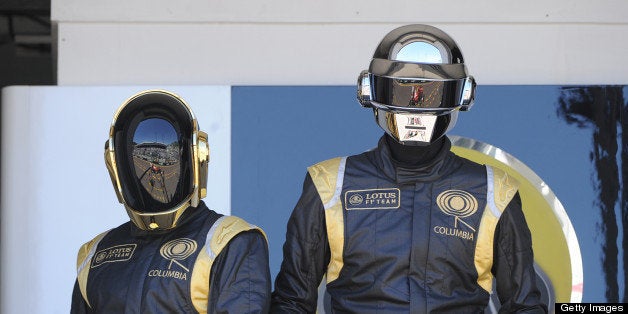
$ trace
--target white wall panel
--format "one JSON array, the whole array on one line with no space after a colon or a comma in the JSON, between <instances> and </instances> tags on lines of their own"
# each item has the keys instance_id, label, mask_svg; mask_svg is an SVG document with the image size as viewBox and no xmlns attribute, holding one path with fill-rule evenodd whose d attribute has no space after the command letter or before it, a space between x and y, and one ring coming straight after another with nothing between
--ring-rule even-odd
<instances>
[{"instance_id":1,"label":"white wall panel","mask_svg":"<svg viewBox=\"0 0 628 314\"><path fill-rule=\"evenodd\" d=\"M138 86L119 87L9 87L2 90L2 161L0 247L2 262L0 273L1 291L1 313L69 313L73 282L76 277L76 255L80 246L101 232L128 221L124 208L117 200L104 163L104 147L115 110L130 96L146 88ZM182 96L190 105L197 116L201 129L208 133L211 152L209 171L208 193L205 201L209 207L226 214L230 214L231 119L230 88L226 86L205 86L189 87L175 86L166 88Z\"/></svg>"},{"instance_id":2,"label":"white wall panel","mask_svg":"<svg viewBox=\"0 0 628 314\"><path fill-rule=\"evenodd\" d=\"M241 85L353 85L360 71L367 68L372 54L380 39L389 31L402 24L381 23L320 24L224 23L59 23L58 62L58 85L120 84L218 84ZM622 40L628 32L628 24L613 24L475 23L434 24L452 35L462 48L470 71L481 84L628 84L628 58L628 41Z\"/></svg>"},{"instance_id":3,"label":"white wall panel","mask_svg":"<svg viewBox=\"0 0 628 314\"><path fill-rule=\"evenodd\" d=\"M537 0L521 1L487 0L465 1L452 0L430 1L402 0L393 2L377 0L347 1L325 0L312 1L302 0L251 1L247 0L192 0L180 1L158 0L111 0L107 1L91 0L52 0L52 20L64 22L76 21L105 22L233 22L241 23L254 22L339 23L410 23L414 22L435 23L449 22L454 23L510 23L514 22L537 23L570 22L585 23L625 23L628 9L628 2L619 0L585 0L571 1L567 0L553 1Z\"/></svg>"}]
</instances>

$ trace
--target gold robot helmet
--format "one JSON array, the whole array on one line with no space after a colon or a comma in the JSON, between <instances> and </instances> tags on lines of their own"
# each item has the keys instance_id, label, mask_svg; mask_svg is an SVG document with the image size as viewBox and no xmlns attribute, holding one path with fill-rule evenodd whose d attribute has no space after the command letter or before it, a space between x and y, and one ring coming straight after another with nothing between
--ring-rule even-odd
<instances>
[{"instance_id":1,"label":"gold robot helmet","mask_svg":"<svg viewBox=\"0 0 628 314\"><path fill-rule=\"evenodd\" d=\"M189 105L179 95L163 90L147 90L132 96L121 105L115 114L105 146L105 162L119 201L124 205L131 220L138 228L145 230L160 230L174 228L186 208L198 206L200 200L206 196L207 176L207 167L209 160L209 150L206 133L199 130L198 123Z\"/></svg>"}]
</instances>

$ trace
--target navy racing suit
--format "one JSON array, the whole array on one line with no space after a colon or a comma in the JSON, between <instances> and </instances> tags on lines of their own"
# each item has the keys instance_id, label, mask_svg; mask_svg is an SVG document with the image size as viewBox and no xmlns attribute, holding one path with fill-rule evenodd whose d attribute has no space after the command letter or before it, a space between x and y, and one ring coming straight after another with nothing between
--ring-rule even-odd
<instances>
[{"instance_id":1,"label":"navy racing suit","mask_svg":"<svg viewBox=\"0 0 628 314\"><path fill-rule=\"evenodd\" d=\"M77 262L78 274L73 293L71 313L227 313L267 313L270 305L270 279L267 242L262 230L234 216L223 216L207 208L201 201L198 207L185 210L176 228L160 231L148 231L139 229L130 221L100 235L81 247Z\"/></svg>"},{"instance_id":2,"label":"navy racing suit","mask_svg":"<svg viewBox=\"0 0 628 314\"><path fill-rule=\"evenodd\" d=\"M418 167L406 168L396 165L386 141L382 136L376 149L357 155L327 160L308 168L302 194L288 222L283 262L275 283L271 313L312 313L316 310L318 286L325 275L333 312L370 313L483 313L494 287L502 304L500 312L511 313L516 312L545 313L546 309L536 285L530 234L521 207L516 180L499 169L475 163L451 153L449 138L434 158Z\"/></svg>"}]
</instances>

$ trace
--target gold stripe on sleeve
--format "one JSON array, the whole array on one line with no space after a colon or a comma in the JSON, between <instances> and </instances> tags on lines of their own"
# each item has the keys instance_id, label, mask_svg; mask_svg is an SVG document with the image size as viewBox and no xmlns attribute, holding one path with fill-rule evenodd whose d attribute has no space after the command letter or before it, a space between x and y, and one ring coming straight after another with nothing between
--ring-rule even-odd
<instances>
[{"instance_id":1,"label":"gold stripe on sleeve","mask_svg":"<svg viewBox=\"0 0 628 314\"><path fill-rule=\"evenodd\" d=\"M190 281L190 291L192 303L195 309L200 313L207 313L210 286L211 270L214 260L235 236L242 232L252 230L257 230L261 232L266 240L266 235L262 229L248 223L243 219L233 216L221 216L212 226L208 232L205 243L198 255L194 264Z\"/></svg>"},{"instance_id":2,"label":"gold stripe on sleeve","mask_svg":"<svg viewBox=\"0 0 628 314\"><path fill-rule=\"evenodd\" d=\"M344 221L342 205L340 201L340 196L343 182L346 157L326 160L307 169L316 187L325 209L325 217L331 255L327 270L327 284L337 279L344 265L343 259L344 239Z\"/></svg>"},{"instance_id":3,"label":"gold stripe on sleeve","mask_svg":"<svg viewBox=\"0 0 628 314\"><path fill-rule=\"evenodd\" d=\"M87 295L87 284L89 273L91 261L96 251L96 249L99 243L109 231L107 231L98 235L90 241L82 245L78 252L77 259L77 279L81 293L85 301L91 309L91 307Z\"/></svg>"},{"instance_id":4,"label":"gold stripe on sleeve","mask_svg":"<svg viewBox=\"0 0 628 314\"><path fill-rule=\"evenodd\" d=\"M490 294L492 291L492 283L493 277L491 270L493 263L494 241L494 235L497 223L501 214L517 192L519 184L516 180L500 169L487 166L487 204L482 216L479 228L474 259L475 265L478 275L478 284Z\"/></svg>"}]
</instances>

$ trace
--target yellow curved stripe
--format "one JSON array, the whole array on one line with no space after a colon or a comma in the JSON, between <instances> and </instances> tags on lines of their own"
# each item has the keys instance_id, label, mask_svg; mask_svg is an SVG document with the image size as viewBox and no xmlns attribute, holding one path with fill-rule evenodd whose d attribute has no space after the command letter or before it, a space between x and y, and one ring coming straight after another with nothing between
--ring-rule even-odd
<instances>
[{"instance_id":1,"label":"yellow curved stripe","mask_svg":"<svg viewBox=\"0 0 628 314\"><path fill-rule=\"evenodd\" d=\"M190 281L190 293L193 306L200 313L207 313L210 286L211 270L214 260L233 238L241 232L252 230L259 230L267 241L266 235L262 229L248 223L243 219L233 216L222 216L212 227L208 233L206 242L199 253L194 264Z\"/></svg>"},{"instance_id":2,"label":"yellow curved stripe","mask_svg":"<svg viewBox=\"0 0 628 314\"><path fill-rule=\"evenodd\" d=\"M491 272L493 261L493 241L494 231L498 221L498 219L487 206L483 212L483 213L478 231L474 260L475 265L478 275L477 283L488 293L492 293L492 284L493 276Z\"/></svg>"},{"instance_id":3,"label":"yellow curved stripe","mask_svg":"<svg viewBox=\"0 0 628 314\"><path fill-rule=\"evenodd\" d=\"M200 313L207 313L207 309L209 297L209 290L211 269L214 259L208 255L205 245L199 253L193 267L190 283L191 287L190 294L193 306Z\"/></svg>"},{"instance_id":4,"label":"yellow curved stripe","mask_svg":"<svg viewBox=\"0 0 628 314\"><path fill-rule=\"evenodd\" d=\"M487 199L487 204L482 216L479 228L474 259L476 269L478 273L478 284L490 294L492 291L492 283L493 277L491 270L493 262L494 242L494 234L499 218L494 214L490 208L492 202L501 214L516 193L519 185L518 181L510 176L504 171L498 168L488 166L487 175L492 173L492 177L487 177L487 179L492 181L493 190L488 192L488 196L493 195L493 199Z\"/></svg>"},{"instance_id":5,"label":"yellow curved stripe","mask_svg":"<svg viewBox=\"0 0 628 314\"><path fill-rule=\"evenodd\" d=\"M327 227L328 238L334 240L329 242L331 253L330 260L327 271L327 284L337 279L344 265L343 257L344 235L344 228L342 204L339 202L325 211L325 215Z\"/></svg>"},{"instance_id":6,"label":"yellow curved stripe","mask_svg":"<svg viewBox=\"0 0 628 314\"><path fill-rule=\"evenodd\" d=\"M336 158L327 160L314 165L308 168L308 171L316 187L323 204L327 204L333 198L338 177L338 171L342 158Z\"/></svg>"},{"instance_id":7,"label":"yellow curved stripe","mask_svg":"<svg viewBox=\"0 0 628 314\"><path fill-rule=\"evenodd\" d=\"M343 188L336 186L338 181L338 176L345 173L339 174L339 171L343 158L334 158L317 164L308 168L308 171L317 189L319 195L325 207L325 216L327 228L327 232L331 253L330 261L328 265L326 279L327 277L327 284L337 279L344 265L343 259L344 239L344 221L342 204L338 199L334 203L330 203L333 199L337 188Z\"/></svg>"},{"instance_id":8,"label":"yellow curved stripe","mask_svg":"<svg viewBox=\"0 0 628 314\"><path fill-rule=\"evenodd\" d=\"M108 232L108 230L98 235L90 241L82 245L77 255L77 279L81 293L85 301L91 309L91 307L87 295L87 282L90 268L91 260L94 254L98 244L104 237Z\"/></svg>"},{"instance_id":9,"label":"yellow curved stripe","mask_svg":"<svg viewBox=\"0 0 628 314\"><path fill-rule=\"evenodd\" d=\"M494 201L500 211L503 212L508 204L512 199L516 193L519 186L519 182L507 173L499 168L492 167L493 171L494 179Z\"/></svg>"}]
</instances>

